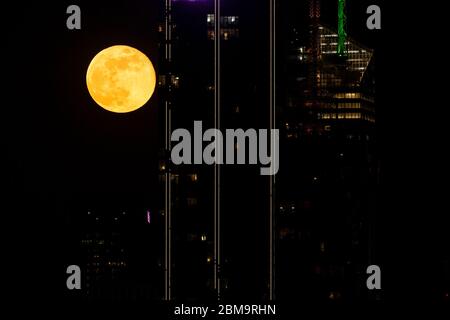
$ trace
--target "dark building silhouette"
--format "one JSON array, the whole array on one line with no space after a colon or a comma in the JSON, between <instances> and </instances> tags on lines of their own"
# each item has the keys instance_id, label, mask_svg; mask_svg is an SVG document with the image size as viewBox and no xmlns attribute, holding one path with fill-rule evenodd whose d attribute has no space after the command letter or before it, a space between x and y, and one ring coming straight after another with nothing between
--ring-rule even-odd
<instances>
[{"instance_id":1,"label":"dark building silhouette","mask_svg":"<svg viewBox=\"0 0 450 320\"><path fill-rule=\"evenodd\" d=\"M95 201L85 201L71 208L67 214L68 223L70 223L70 241L77 250L70 252L70 261L77 261L81 269L81 279L82 287L80 295L84 300L127 301L137 301L160 300L164 292L163 279L163 252L161 244L163 222L153 210L140 205L138 198L134 198L134 206L127 204L125 209L120 210L120 205L110 205L119 202L110 199L99 201L99 195ZM90 209L83 209L84 205Z\"/></svg>"},{"instance_id":2,"label":"dark building silhouette","mask_svg":"<svg viewBox=\"0 0 450 320\"><path fill-rule=\"evenodd\" d=\"M379 174L376 154L374 52L351 38L351 29L345 41L346 51L344 55L338 53L339 36L332 26L327 27L321 20L320 1L311 1L296 12L288 3L282 8L282 14L292 18L283 23L282 61L278 62L286 73L279 80L279 93L281 141L280 170L278 177L278 214L277 295L278 299L345 300L366 299L369 294L365 286L366 267L374 263L375 251L375 224L376 194ZM294 15L283 10L294 10Z\"/></svg>"},{"instance_id":3,"label":"dark building silhouette","mask_svg":"<svg viewBox=\"0 0 450 320\"><path fill-rule=\"evenodd\" d=\"M119 210L111 205L81 210L85 226L77 237L87 270L84 276L89 297L93 298L204 301L226 300L261 301L269 299L272 288L275 299L351 300L368 298L365 269L375 261L375 218L378 171L375 128L374 51L353 40L351 29L345 43L346 55L337 55L338 34L330 21L322 21L319 1L296 3L278 3L277 14L286 18L277 23L276 119L280 134L280 170L276 177L273 263L275 279L270 289L269 258L269 179L259 175L259 166L239 166L173 165L170 158L171 146L170 135L177 127L192 130L194 121L201 120L204 128L269 128L269 7L260 6L256 0L247 2L231 1L222 4L220 20L216 21L213 1L178 1L160 2L158 77L158 100L160 147L158 171L160 190L153 203L132 199ZM217 32L220 28L220 64L217 63ZM220 176L220 192L218 188L218 172ZM149 224L146 212L151 211Z\"/></svg>"},{"instance_id":4,"label":"dark building silhouette","mask_svg":"<svg viewBox=\"0 0 450 320\"><path fill-rule=\"evenodd\" d=\"M257 300L267 297L267 267L268 263L267 224L268 201L261 201L268 193L267 181L260 177L258 166L221 166L218 173L214 166L193 165L189 166L172 166L170 159L170 144L168 140L161 155L160 180L167 195L161 214L167 217L166 226L166 271L167 299L214 300L218 298L252 297ZM267 63L268 49L268 32L263 31L267 24L265 19L258 20L251 8L256 5L256 1L243 5L240 1L221 1L221 12L219 22L214 16L214 1L180 1L170 2L165 11L165 21L160 26L161 49L160 64L163 68L160 72L160 110L168 110L160 116L167 124L162 133L168 137L175 128L192 129L195 120L202 120L204 130L211 128L267 128L268 122L268 68ZM218 51L216 31L220 29L220 48ZM217 55L220 50L220 63Z\"/></svg>"}]
</instances>

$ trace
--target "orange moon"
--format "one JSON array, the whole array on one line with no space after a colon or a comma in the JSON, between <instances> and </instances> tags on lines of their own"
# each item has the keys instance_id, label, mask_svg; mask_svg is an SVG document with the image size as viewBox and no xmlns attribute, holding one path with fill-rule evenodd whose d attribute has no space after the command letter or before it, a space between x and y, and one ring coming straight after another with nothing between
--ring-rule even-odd
<instances>
[{"instance_id":1,"label":"orange moon","mask_svg":"<svg viewBox=\"0 0 450 320\"><path fill-rule=\"evenodd\" d=\"M109 111L117 113L126 113L134 111L140 108L146 104L154 93L156 84L156 74L153 65L148 57L140 51L132 47L121 45L116 45L107 48L99 52L92 60L87 70L86 79L88 91L95 102L100 106Z\"/></svg>"}]
</instances>

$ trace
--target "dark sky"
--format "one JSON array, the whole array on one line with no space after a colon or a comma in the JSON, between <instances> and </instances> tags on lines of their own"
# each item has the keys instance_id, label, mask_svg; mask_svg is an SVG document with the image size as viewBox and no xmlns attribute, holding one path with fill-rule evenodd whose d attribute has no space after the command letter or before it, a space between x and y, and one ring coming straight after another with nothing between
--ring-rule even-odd
<instances>
[{"instance_id":1,"label":"dark sky","mask_svg":"<svg viewBox=\"0 0 450 320\"><path fill-rule=\"evenodd\" d=\"M151 193L152 170L156 170L155 157L158 151L157 141L157 95L144 107L135 112L127 114L116 114L108 112L96 105L89 95L85 83L85 73L91 59L101 50L112 45L124 44L136 47L150 57L156 68L158 64L157 43L157 20L159 15L157 1L120 1L112 3L107 1L78 1L82 14L82 31L66 29L66 7L73 2L66 2L35 7L32 16L40 18L35 20L36 27L32 29L26 24L13 31L11 48L23 48L12 54L21 56L24 63L21 72L14 72L18 85L16 95L21 96L20 88L26 86L30 93L20 99L23 103L12 112L18 121L9 133L13 137L11 157L15 159L16 173L15 182L21 184L20 189L27 192L72 193L119 193L136 192Z\"/></svg>"}]
</instances>

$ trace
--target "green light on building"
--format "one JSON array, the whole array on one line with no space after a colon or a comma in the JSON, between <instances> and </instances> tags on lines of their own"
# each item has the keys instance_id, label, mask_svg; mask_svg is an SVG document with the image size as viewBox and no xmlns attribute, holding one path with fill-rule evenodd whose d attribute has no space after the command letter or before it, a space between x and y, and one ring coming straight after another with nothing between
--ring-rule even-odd
<instances>
[{"instance_id":1,"label":"green light on building","mask_svg":"<svg viewBox=\"0 0 450 320\"><path fill-rule=\"evenodd\" d=\"M337 55L343 57L347 55L346 40L347 42L346 23L345 4L345 0L338 0L338 36Z\"/></svg>"}]
</instances>

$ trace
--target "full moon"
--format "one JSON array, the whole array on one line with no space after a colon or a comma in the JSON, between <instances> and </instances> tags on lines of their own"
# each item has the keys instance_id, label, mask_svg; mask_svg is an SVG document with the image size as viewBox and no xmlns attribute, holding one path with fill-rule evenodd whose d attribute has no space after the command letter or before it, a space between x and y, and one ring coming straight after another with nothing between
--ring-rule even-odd
<instances>
[{"instance_id":1,"label":"full moon","mask_svg":"<svg viewBox=\"0 0 450 320\"><path fill-rule=\"evenodd\" d=\"M123 45L116 45L107 48L99 52L92 60L87 70L86 79L88 90L94 101L103 108L109 111L117 113L125 113L134 111L140 108L148 102L154 92L156 84L156 76L154 68L149 58L137 49Z\"/></svg>"}]
</instances>

